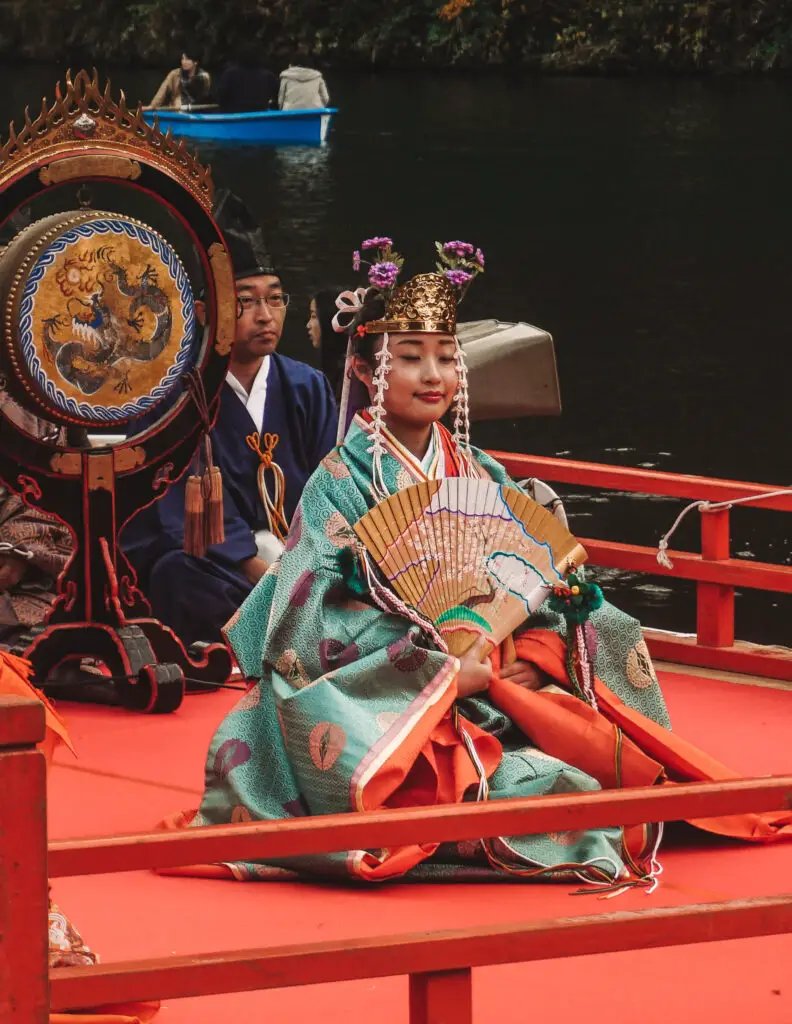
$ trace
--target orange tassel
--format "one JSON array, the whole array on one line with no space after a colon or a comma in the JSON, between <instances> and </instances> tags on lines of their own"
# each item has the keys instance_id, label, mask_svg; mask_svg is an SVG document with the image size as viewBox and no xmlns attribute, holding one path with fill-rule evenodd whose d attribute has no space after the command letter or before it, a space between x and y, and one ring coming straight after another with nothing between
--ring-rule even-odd
<instances>
[{"instance_id":1,"label":"orange tassel","mask_svg":"<svg viewBox=\"0 0 792 1024\"><path fill-rule=\"evenodd\" d=\"M223 487L222 475L220 469L213 464L207 471L209 496L206 512L206 542L207 546L223 543L225 539L224 530Z\"/></svg>"},{"instance_id":2,"label":"orange tassel","mask_svg":"<svg viewBox=\"0 0 792 1024\"><path fill-rule=\"evenodd\" d=\"M196 475L191 475L187 481L185 491L185 518L183 547L185 552L196 557L203 557L206 552L205 504L202 489L202 479Z\"/></svg>"}]
</instances>

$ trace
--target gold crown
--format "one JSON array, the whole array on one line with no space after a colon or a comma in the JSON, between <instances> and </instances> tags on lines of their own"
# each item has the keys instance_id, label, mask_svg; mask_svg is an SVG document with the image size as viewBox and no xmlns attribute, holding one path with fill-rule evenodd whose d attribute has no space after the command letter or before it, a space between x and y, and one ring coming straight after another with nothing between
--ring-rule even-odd
<instances>
[{"instance_id":1,"label":"gold crown","mask_svg":"<svg viewBox=\"0 0 792 1024\"><path fill-rule=\"evenodd\" d=\"M395 289L393 293L386 301L386 310L382 320L370 321L365 326L367 333L421 332L454 334L456 329L456 292L454 287L444 275L436 273L425 273L416 276Z\"/></svg>"}]
</instances>

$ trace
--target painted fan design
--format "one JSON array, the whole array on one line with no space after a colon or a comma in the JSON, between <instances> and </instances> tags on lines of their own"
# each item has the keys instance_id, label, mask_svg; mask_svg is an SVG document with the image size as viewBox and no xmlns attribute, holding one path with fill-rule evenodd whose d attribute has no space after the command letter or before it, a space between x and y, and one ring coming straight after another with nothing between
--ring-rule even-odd
<instances>
[{"instance_id":1,"label":"painted fan design","mask_svg":"<svg viewBox=\"0 0 792 1024\"><path fill-rule=\"evenodd\" d=\"M484 633L496 646L545 601L550 588L561 582L569 570L587 560L586 551L553 514L515 488L480 479L452 478L409 486L372 508L354 527L356 533L399 597L434 623L451 652L459 657Z\"/></svg>"}]
</instances>

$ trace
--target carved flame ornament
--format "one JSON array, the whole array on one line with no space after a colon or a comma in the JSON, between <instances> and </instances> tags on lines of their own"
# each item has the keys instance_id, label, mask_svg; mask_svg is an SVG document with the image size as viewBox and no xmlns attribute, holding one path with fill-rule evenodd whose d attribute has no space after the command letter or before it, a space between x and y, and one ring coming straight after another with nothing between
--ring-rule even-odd
<instances>
[{"instance_id":1,"label":"carved flame ornament","mask_svg":"<svg viewBox=\"0 0 792 1024\"><path fill-rule=\"evenodd\" d=\"M183 142L174 139L170 130L164 135L156 125L150 126L144 120L141 109L129 110L123 90L117 103L112 97L110 82L101 91L96 70L91 77L81 70L73 80L69 71L65 77L65 92L57 84L55 101L50 107L45 96L38 115L31 120L29 108L25 108L25 123L18 132L12 122L9 129L9 138L0 151L0 186L12 176L34 167L41 167L42 181L53 180L52 171L42 164L67 152L72 153L87 141L85 158L95 166L104 149L114 163L106 163L111 177L135 177L134 163L136 156L175 179L210 213L213 199L213 186L210 169L203 166ZM119 157L133 162L126 164Z\"/></svg>"}]
</instances>

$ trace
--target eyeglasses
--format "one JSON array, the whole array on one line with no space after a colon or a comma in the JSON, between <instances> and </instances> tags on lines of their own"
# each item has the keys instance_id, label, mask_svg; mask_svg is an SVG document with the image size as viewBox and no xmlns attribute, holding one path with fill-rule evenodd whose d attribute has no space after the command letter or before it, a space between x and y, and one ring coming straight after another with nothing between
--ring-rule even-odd
<instances>
[{"instance_id":1,"label":"eyeglasses","mask_svg":"<svg viewBox=\"0 0 792 1024\"><path fill-rule=\"evenodd\" d=\"M251 311L263 304L268 305L271 309L278 310L284 310L289 304L291 296L287 293L278 293L270 295L257 297L248 295L237 298L237 319L241 318L244 313Z\"/></svg>"}]
</instances>

